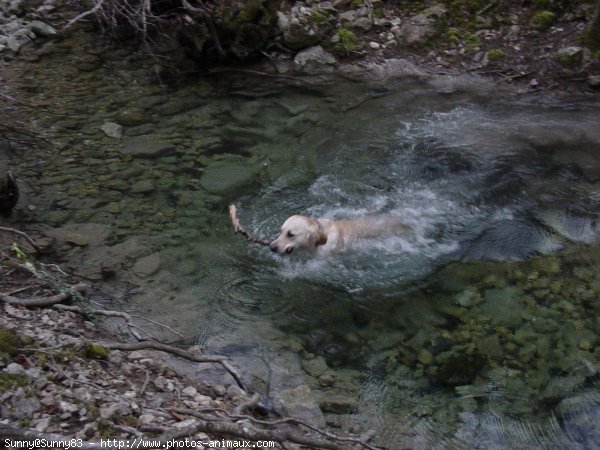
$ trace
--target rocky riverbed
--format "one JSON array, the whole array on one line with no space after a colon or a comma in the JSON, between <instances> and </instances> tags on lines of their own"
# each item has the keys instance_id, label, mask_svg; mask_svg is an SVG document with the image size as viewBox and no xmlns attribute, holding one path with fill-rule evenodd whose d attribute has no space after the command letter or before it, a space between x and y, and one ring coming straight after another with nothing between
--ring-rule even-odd
<instances>
[{"instance_id":1,"label":"rocky riverbed","mask_svg":"<svg viewBox=\"0 0 600 450\"><path fill-rule=\"evenodd\" d=\"M430 447L433 443L528 446L554 443L595 442L598 347L598 324L593 315L598 299L596 223L598 164L593 152L600 143L594 113L598 106L587 98L566 105L546 96L538 103L523 95L558 82L563 94L573 86L587 94L593 93L597 61L577 38L592 18L589 6L556 15L547 28L536 25L532 9L480 12L473 30L454 27L457 13L438 5L413 5L403 12L382 4L381 15L363 4L298 4L281 11L279 40L294 51L270 51L268 64L222 68L185 83L133 45L100 40L94 26L80 25L69 34L37 34L36 20L57 28L74 14L46 2L33 12L14 1L4 13L3 35L21 47L2 49L2 77L10 96L2 110L18 127L28 126L44 139L2 145L2 162L18 173L22 198L7 226L25 226L63 270L100 285L116 299L109 308L134 308L136 314L160 321L184 335L183 342L228 355L247 375L252 390L263 394L263 414L290 415L345 433L378 429L376 444L385 448ZM3 327L23 352L9 349L2 364L8 380L6 420L44 432L87 433L84 437L125 436L152 416L159 427L171 428L190 419L169 413L174 408L235 407L247 399L221 372L185 370L192 382L171 371L186 368L170 359L166 368L151 356L112 351L98 360L85 353L86 342L98 337L98 330L70 313L26 311L8 306ZM383 255L384 287L374 287L364 280L382 268L359 261L356 272L343 261L336 266L316 267L332 278L319 277L309 264L293 266L276 261L234 239L223 207L233 199L245 206L243 219L265 235L276 231L276 214L316 206L331 215L331 204L323 205L323 194L360 211L393 200L403 182L416 173L422 178L402 198L409 218L432 215L460 228L457 218L500 204L485 220L495 225L468 236L476 244L446 260L444 223L433 223L419 248L436 261L429 276L409 278ZM108 389L79 408L70 365L88 374L82 381ZM462 202L436 198L476 173L473 191L488 188ZM134 323L161 340L173 340L172 332L140 319ZM464 72L488 72L519 86L516 91ZM500 91L511 94L516 107L493 111ZM45 352L56 357L55 371L68 376L44 376ZM419 275L411 262L422 254L390 253ZM415 165L403 173L390 148ZM349 188L335 174L360 172ZM113 380L101 375L120 366L130 368ZM43 400L59 395L58 409L45 410ZM400 135L417 136L414 142L384 140ZM428 122L444 131L437 134L418 128ZM531 58L514 47L529 48L537 57ZM419 165L419 152L433 157ZM71 336L63 329L77 329L83 336ZM385 166L385 177L369 169ZM554 56L562 47L569 59ZM542 108L542 118L530 112ZM351 83L347 79L379 82ZM452 180L439 188L436 181Z\"/></svg>"}]
</instances>

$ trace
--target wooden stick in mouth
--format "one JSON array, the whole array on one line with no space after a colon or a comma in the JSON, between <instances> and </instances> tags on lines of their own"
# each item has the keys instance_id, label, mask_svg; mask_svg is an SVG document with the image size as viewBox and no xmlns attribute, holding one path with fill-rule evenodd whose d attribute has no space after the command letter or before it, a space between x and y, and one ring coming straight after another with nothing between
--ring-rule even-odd
<instances>
[{"instance_id":1,"label":"wooden stick in mouth","mask_svg":"<svg viewBox=\"0 0 600 450\"><path fill-rule=\"evenodd\" d=\"M230 204L228 208L231 219L233 226L235 232L240 234L245 237L248 241L262 245L266 246L270 245L270 241L260 238L255 236L249 232L241 225L237 216L237 209L234 204Z\"/></svg>"}]
</instances>

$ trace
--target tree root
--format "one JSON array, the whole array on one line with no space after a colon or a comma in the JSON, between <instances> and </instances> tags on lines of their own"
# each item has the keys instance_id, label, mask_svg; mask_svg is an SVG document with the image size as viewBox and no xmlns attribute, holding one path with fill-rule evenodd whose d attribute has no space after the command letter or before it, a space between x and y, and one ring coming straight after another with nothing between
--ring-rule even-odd
<instances>
[{"instance_id":1,"label":"tree root","mask_svg":"<svg viewBox=\"0 0 600 450\"><path fill-rule=\"evenodd\" d=\"M365 441L369 439L362 439L338 436L318 428L301 420L294 418L284 418L272 421L260 420L248 415L242 415L236 413L243 406L248 406L254 398L254 397L247 402L241 404L235 409L233 414L223 409L204 409L200 411L196 411L188 409L180 408L173 410L176 412L182 414L190 415L201 419L206 420L205 416L200 413L205 412L218 412L224 414L231 420L242 420L249 421L255 424L264 426L273 427L284 425L298 425L309 429L333 441L342 442L346 442L359 445L370 450L379 450L372 446ZM295 442L293 439L288 440Z\"/></svg>"},{"instance_id":2,"label":"tree root","mask_svg":"<svg viewBox=\"0 0 600 450\"><path fill-rule=\"evenodd\" d=\"M242 390L248 392L244 382L238 371L234 368L226 357L217 355L197 355L180 348L154 341L143 341L135 343L99 342L97 343L109 349L129 351L148 349L152 349L169 353L193 362L204 363L218 363L231 375Z\"/></svg>"},{"instance_id":3,"label":"tree root","mask_svg":"<svg viewBox=\"0 0 600 450\"><path fill-rule=\"evenodd\" d=\"M270 241L260 238L255 236L249 232L241 225L237 216L237 207L233 204L229 204L229 212L235 233L238 233L245 237L248 241L262 245L266 246L270 245Z\"/></svg>"},{"instance_id":4,"label":"tree root","mask_svg":"<svg viewBox=\"0 0 600 450\"><path fill-rule=\"evenodd\" d=\"M18 305L26 307L31 307L52 306L62 302L71 298L76 294L85 292L88 288L88 286L82 282L71 287L66 291L62 293L47 297L37 297L25 299L21 299L7 294L0 293L0 300L12 305Z\"/></svg>"},{"instance_id":5,"label":"tree root","mask_svg":"<svg viewBox=\"0 0 600 450\"><path fill-rule=\"evenodd\" d=\"M0 227L0 232L3 232L15 234L22 237L27 240L27 241L38 253L40 252L40 248L30 236L23 232L19 230L13 228L5 227Z\"/></svg>"}]
</instances>

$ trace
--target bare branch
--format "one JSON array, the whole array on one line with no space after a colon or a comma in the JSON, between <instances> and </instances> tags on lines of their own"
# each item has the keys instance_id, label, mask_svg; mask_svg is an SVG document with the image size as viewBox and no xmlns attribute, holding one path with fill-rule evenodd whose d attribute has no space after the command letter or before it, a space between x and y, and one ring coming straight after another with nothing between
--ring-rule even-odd
<instances>
[{"instance_id":1,"label":"bare branch","mask_svg":"<svg viewBox=\"0 0 600 450\"><path fill-rule=\"evenodd\" d=\"M102 9L105 0L96 0L96 3L93 8L90 9L86 11L72 19L65 25L64 29L67 29L77 22L84 18L88 16L96 13Z\"/></svg>"},{"instance_id":2,"label":"bare branch","mask_svg":"<svg viewBox=\"0 0 600 450\"><path fill-rule=\"evenodd\" d=\"M237 207L233 204L229 204L229 212L233 226L235 232L240 234L244 237L251 242L266 246L270 245L270 241L263 239L259 238L255 236L249 232L241 225L237 216Z\"/></svg>"}]
</instances>

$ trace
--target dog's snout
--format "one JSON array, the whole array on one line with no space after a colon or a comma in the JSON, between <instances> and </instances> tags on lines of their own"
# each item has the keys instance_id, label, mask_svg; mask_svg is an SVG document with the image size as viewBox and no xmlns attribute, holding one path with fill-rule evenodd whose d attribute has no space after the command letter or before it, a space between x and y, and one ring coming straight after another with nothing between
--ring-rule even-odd
<instances>
[{"instance_id":1,"label":"dog's snout","mask_svg":"<svg viewBox=\"0 0 600 450\"><path fill-rule=\"evenodd\" d=\"M273 252L277 253L278 251L278 249L277 244L273 243L272 242L269 246L270 250Z\"/></svg>"}]
</instances>

